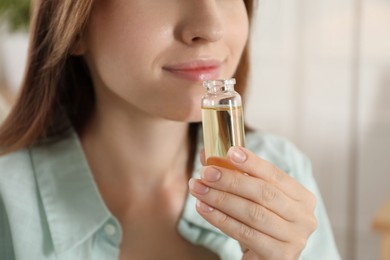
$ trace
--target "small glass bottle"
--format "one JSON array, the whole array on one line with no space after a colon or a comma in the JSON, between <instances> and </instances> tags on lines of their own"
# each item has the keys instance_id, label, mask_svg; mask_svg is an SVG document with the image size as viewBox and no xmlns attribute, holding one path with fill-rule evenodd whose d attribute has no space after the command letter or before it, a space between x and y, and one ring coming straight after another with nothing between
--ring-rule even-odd
<instances>
[{"instance_id":1,"label":"small glass bottle","mask_svg":"<svg viewBox=\"0 0 390 260\"><path fill-rule=\"evenodd\" d=\"M204 142L206 164L222 164L213 162L213 159L220 157L225 158L230 147L235 146L245 146L245 140L244 123L241 96L233 89L236 81L233 77L232 79L222 80L212 80L204 81L202 85L206 88L206 92L203 97L201 102L202 114L203 136Z\"/></svg>"}]
</instances>

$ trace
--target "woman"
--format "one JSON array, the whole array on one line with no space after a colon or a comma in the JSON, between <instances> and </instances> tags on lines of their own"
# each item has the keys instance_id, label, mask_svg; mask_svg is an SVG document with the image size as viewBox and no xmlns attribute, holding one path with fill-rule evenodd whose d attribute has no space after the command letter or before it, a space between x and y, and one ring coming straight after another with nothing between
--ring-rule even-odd
<instances>
[{"instance_id":1,"label":"woman","mask_svg":"<svg viewBox=\"0 0 390 260\"><path fill-rule=\"evenodd\" d=\"M248 33L253 4L251 0L190 0L186 1L166 0L159 1L145 0L40 0L36 4L29 61L23 87L18 102L0 130L0 144L4 155L0 160L1 227L3 242L0 246L0 255L6 259L274 259L338 259L326 214L310 171L309 161L290 144L275 137L255 132L247 134L248 149L234 147L229 150L228 158L245 176L220 167L200 165L197 136L200 117L201 80L236 76L238 89L244 95L248 66Z\"/></svg>"}]
</instances>

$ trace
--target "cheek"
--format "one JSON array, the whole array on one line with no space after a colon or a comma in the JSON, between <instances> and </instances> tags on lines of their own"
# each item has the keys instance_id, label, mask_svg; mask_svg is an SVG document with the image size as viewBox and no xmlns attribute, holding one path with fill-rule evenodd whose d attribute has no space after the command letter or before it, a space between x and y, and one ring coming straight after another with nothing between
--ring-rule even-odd
<instances>
[{"instance_id":1,"label":"cheek","mask_svg":"<svg viewBox=\"0 0 390 260\"><path fill-rule=\"evenodd\" d=\"M248 32L249 30L248 21L244 19L236 20L236 23L230 24L229 31L226 37L226 41L229 47L230 53L230 58L228 64L227 70L225 71L224 76L231 77L235 72L239 63L241 56L246 45L248 40Z\"/></svg>"},{"instance_id":2,"label":"cheek","mask_svg":"<svg viewBox=\"0 0 390 260\"><path fill-rule=\"evenodd\" d=\"M247 14L245 7L242 7L241 14L237 14L232 20L233 21L230 25L232 29L230 33L229 34L230 40L234 46L234 50L235 50L241 54L248 40L249 30L249 22Z\"/></svg>"},{"instance_id":3,"label":"cheek","mask_svg":"<svg viewBox=\"0 0 390 260\"><path fill-rule=\"evenodd\" d=\"M168 41L169 27L151 18L145 18L142 12L133 12L137 9L132 6L130 1L125 8L112 7L116 4L106 4L97 8L91 17L90 23L87 29L87 56L96 67L96 71L106 85L111 86L119 86L121 82L130 79L135 79L148 76L141 69L146 69L146 72L153 73L153 59L158 55L157 51L162 48ZM156 48L156 42L160 44Z\"/></svg>"}]
</instances>

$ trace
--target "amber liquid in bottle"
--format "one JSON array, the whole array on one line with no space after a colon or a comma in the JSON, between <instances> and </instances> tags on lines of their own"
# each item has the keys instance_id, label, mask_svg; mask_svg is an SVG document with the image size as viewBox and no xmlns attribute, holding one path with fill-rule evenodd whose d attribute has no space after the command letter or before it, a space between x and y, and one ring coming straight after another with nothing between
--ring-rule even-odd
<instances>
[{"instance_id":1,"label":"amber liquid in bottle","mask_svg":"<svg viewBox=\"0 0 390 260\"><path fill-rule=\"evenodd\" d=\"M231 166L225 164L226 160L221 159L226 157L228 151L231 146L245 146L245 139L243 117L242 107L240 106L234 107L223 106L219 107L202 107L202 117L203 123L204 141L206 161L208 165L212 164L232 168Z\"/></svg>"}]
</instances>

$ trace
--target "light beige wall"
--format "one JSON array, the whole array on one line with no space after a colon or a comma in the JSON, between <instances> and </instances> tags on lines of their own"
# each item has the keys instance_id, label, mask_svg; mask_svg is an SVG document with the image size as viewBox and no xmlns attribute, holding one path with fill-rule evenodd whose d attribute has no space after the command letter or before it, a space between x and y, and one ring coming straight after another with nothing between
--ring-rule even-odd
<instances>
[{"instance_id":1,"label":"light beige wall","mask_svg":"<svg viewBox=\"0 0 390 260\"><path fill-rule=\"evenodd\" d=\"M376 234L371 231L371 219L377 209L390 194L390 109L390 9L390 0L300 0L296 1L282 0L261 0L254 29L254 36L252 40L253 58L251 83L252 87L247 104L247 120L252 126L288 137L307 153L312 160L316 178L323 195L333 226L339 249L344 259L379 259L379 240Z\"/></svg>"}]
</instances>

